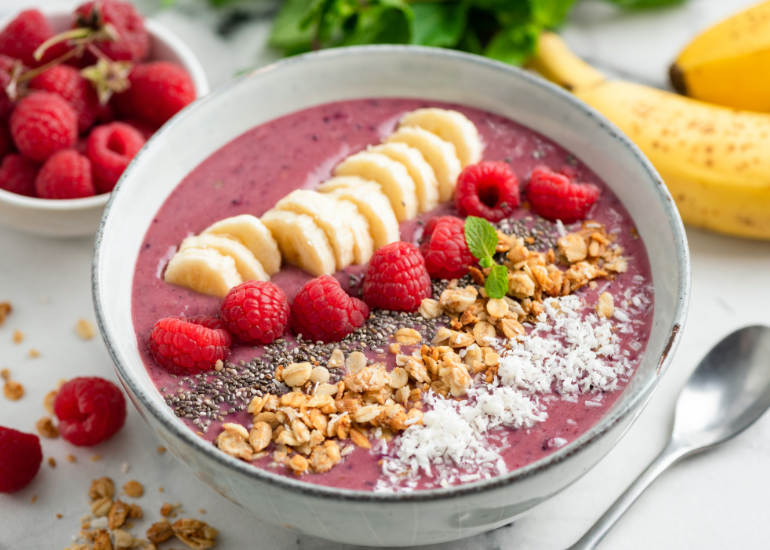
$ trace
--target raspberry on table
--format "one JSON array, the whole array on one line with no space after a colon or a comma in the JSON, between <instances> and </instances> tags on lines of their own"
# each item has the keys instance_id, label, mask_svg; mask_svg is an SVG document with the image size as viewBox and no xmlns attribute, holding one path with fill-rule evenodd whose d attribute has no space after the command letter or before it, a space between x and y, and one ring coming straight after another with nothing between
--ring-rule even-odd
<instances>
[{"instance_id":1,"label":"raspberry on table","mask_svg":"<svg viewBox=\"0 0 770 550\"><path fill-rule=\"evenodd\" d=\"M78 134L77 115L69 103L59 95L48 92L38 92L23 99L17 104L10 117L10 129L13 140L17 148L22 155L36 162L43 162L55 152L73 147L77 140Z\"/></svg>"},{"instance_id":2,"label":"raspberry on table","mask_svg":"<svg viewBox=\"0 0 770 550\"><path fill-rule=\"evenodd\" d=\"M599 187L589 183L572 183L567 176L555 172L546 166L537 166L532 172L526 194L533 211L544 218L551 220L561 220L565 225L585 218L600 195Z\"/></svg>"},{"instance_id":3,"label":"raspberry on table","mask_svg":"<svg viewBox=\"0 0 770 550\"><path fill-rule=\"evenodd\" d=\"M47 160L38 173L35 182L35 192L38 197L46 199L71 199L88 197L96 195L96 190L93 182L91 162L87 158L73 149L67 149L54 154Z\"/></svg>"},{"instance_id":4,"label":"raspberry on table","mask_svg":"<svg viewBox=\"0 0 770 550\"><path fill-rule=\"evenodd\" d=\"M165 318L157 321L151 333L149 341L150 350L157 363L173 374L197 374L213 369L217 361L224 361L230 353L232 338L226 327L225 323L216 317L202 316L191 318L181 316Z\"/></svg>"},{"instance_id":5,"label":"raspberry on table","mask_svg":"<svg viewBox=\"0 0 770 550\"><path fill-rule=\"evenodd\" d=\"M359 299L351 297L342 289L339 282L333 277L326 275L308 281L297 294L292 304L290 321L292 330L307 340L327 342L339 341L359 327L364 323L369 314L369 307Z\"/></svg>"},{"instance_id":6,"label":"raspberry on table","mask_svg":"<svg viewBox=\"0 0 770 550\"><path fill-rule=\"evenodd\" d=\"M33 434L24 433L13 429L0 426L0 493L11 493L21 490L31 482L38 472L43 458L39 437Z\"/></svg>"},{"instance_id":7,"label":"raspberry on table","mask_svg":"<svg viewBox=\"0 0 770 550\"><path fill-rule=\"evenodd\" d=\"M373 308L411 312L417 311L423 299L431 297L432 289L430 278L423 256L414 244L398 241L378 249L370 259L363 285L363 299L367 305Z\"/></svg>"},{"instance_id":8,"label":"raspberry on table","mask_svg":"<svg viewBox=\"0 0 770 550\"><path fill-rule=\"evenodd\" d=\"M480 162L482 163L467 166L459 175L455 194L455 204L461 216L478 216L494 222L511 216L520 202L518 179L509 165L503 162Z\"/></svg>"},{"instance_id":9,"label":"raspberry on table","mask_svg":"<svg viewBox=\"0 0 770 550\"><path fill-rule=\"evenodd\" d=\"M68 381L60 387L54 400L53 408L59 422L58 426L60 435L67 441L77 446L92 446L109 439L118 432L124 423L126 415L126 402L122 392L116 385L109 381L98 377L80 377Z\"/></svg>"},{"instance_id":10,"label":"raspberry on table","mask_svg":"<svg viewBox=\"0 0 770 550\"><path fill-rule=\"evenodd\" d=\"M432 278L445 279L452 279L461 277L468 273L469 267L475 264L476 260L468 248L465 238L464 229L465 225L463 220L452 216L441 216L429 220L424 229L423 238L420 247L420 251L425 259L427 270Z\"/></svg>"},{"instance_id":11,"label":"raspberry on table","mask_svg":"<svg viewBox=\"0 0 770 550\"><path fill-rule=\"evenodd\" d=\"M127 118L135 118L153 127L159 127L195 99L195 89L191 78L182 67L173 63L160 61L137 65L129 76L131 86L128 90L115 96L116 105L123 116Z\"/></svg>"},{"instance_id":12,"label":"raspberry on table","mask_svg":"<svg viewBox=\"0 0 770 550\"><path fill-rule=\"evenodd\" d=\"M35 197L35 182L39 168L36 164L15 153L10 153L5 156L0 164L0 189L21 195Z\"/></svg>"},{"instance_id":13,"label":"raspberry on table","mask_svg":"<svg viewBox=\"0 0 770 550\"><path fill-rule=\"evenodd\" d=\"M126 61L141 62L147 58L150 48L150 38L144 24L144 18L131 3L117 0L99 0L85 3L75 10L75 27L91 27L98 21L111 24L119 36L119 41L102 40L96 41L96 46L113 61ZM101 18L97 17L94 9L101 9ZM86 62L92 61L94 56L88 55Z\"/></svg>"},{"instance_id":14,"label":"raspberry on table","mask_svg":"<svg viewBox=\"0 0 770 550\"><path fill-rule=\"evenodd\" d=\"M35 9L21 11L0 33L0 53L14 59L19 59L25 66L34 67L40 66L61 56L68 50L65 44L58 44L48 49L39 63L34 58L34 51L47 40L54 36L54 32L47 18L39 11Z\"/></svg>"},{"instance_id":15,"label":"raspberry on table","mask_svg":"<svg viewBox=\"0 0 770 550\"><path fill-rule=\"evenodd\" d=\"M220 315L232 335L247 343L268 344L272 342L283 335L288 327L290 311L289 303L282 289L274 283L255 280L250 280L232 288L225 297L221 306Z\"/></svg>"},{"instance_id":16,"label":"raspberry on table","mask_svg":"<svg viewBox=\"0 0 770 550\"><path fill-rule=\"evenodd\" d=\"M95 121L99 107L99 101L94 87L80 73L77 69L68 65L56 65L31 79L29 85L31 89L54 93L64 98L72 107L75 111L78 119L78 131L82 133L92 127Z\"/></svg>"},{"instance_id":17,"label":"raspberry on table","mask_svg":"<svg viewBox=\"0 0 770 550\"><path fill-rule=\"evenodd\" d=\"M145 139L138 130L127 124L120 122L114 122L95 127L91 132L87 140L87 155L93 166L94 183L99 193L106 193L112 191L124 170L145 143Z\"/></svg>"}]
</instances>

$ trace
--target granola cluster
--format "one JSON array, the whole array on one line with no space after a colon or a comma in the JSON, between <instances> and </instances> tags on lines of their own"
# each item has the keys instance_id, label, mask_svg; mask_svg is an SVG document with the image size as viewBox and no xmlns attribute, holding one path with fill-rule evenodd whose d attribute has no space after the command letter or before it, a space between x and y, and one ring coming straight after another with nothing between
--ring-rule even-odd
<instances>
[{"instance_id":1,"label":"granola cluster","mask_svg":"<svg viewBox=\"0 0 770 550\"><path fill-rule=\"evenodd\" d=\"M610 278L628 268L621 249L600 223L588 221L579 231L558 238L557 251L538 252L528 248L524 239L498 232L497 252L504 255L508 271L508 295L501 299L489 299L482 289L488 270L470 268L475 285L461 287L456 280L450 282L438 299L424 299L418 311L425 320L448 316L448 324L439 328L430 342L424 342L421 333L412 328L403 328L396 332L388 350L395 356L396 365L390 372L382 362L371 363L362 352L355 351L346 356L340 348L333 351L326 366L302 362L277 367L275 377L293 390L281 396L269 395L253 398L247 409L254 421L250 429L235 423L225 424L215 443L226 454L248 461L258 460L272 452L272 466L283 465L298 475L327 472L355 448L348 441L361 448L371 449L375 439L390 440L394 434L423 423L423 394L430 391L445 397L463 399L477 374L491 384L497 373L501 352L510 347L507 341L526 335L524 323L534 321L544 312L543 300L549 297L565 296L601 277ZM612 295L605 293L597 300L597 313L604 318L612 315ZM330 382L332 371L345 368L345 376L335 384Z\"/></svg>"},{"instance_id":2,"label":"granola cluster","mask_svg":"<svg viewBox=\"0 0 770 550\"><path fill-rule=\"evenodd\" d=\"M88 494L91 501L91 515L83 519L77 541L72 543L67 550L112 550L131 549L156 550L157 546L174 536L192 550L207 550L215 546L218 531L200 520L188 518L179 519L172 524L165 519L155 523L147 530L146 538L136 538L129 531L133 526L133 519L142 519L144 515L142 508L135 504L129 504L115 498L115 484L110 478L104 477L92 481ZM140 498L144 493L144 487L137 480L130 480L123 487L123 491L129 498ZM181 504L173 505L165 504L161 509L161 516L176 516L175 510L180 508ZM167 507L171 509L171 513L164 513Z\"/></svg>"}]
</instances>

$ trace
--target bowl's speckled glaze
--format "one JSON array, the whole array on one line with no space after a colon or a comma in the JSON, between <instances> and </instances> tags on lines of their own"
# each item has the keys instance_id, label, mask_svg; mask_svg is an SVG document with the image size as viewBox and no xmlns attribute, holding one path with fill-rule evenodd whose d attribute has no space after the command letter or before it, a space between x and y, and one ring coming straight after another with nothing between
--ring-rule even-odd
<instances>
[{"instance_id":1,"label":"bowl's speckled glaze","mask_svg":"<svg viewBox=\"0 0 770 550\"><path fill-rule=\"evenodd\" d=\"M507 524L576 481L614 446L645 406L664 373L678 344L689 295L689 260L683 227L670 195L650 163L611 123L564 91L522 71L483 58L445 50L399 46L378 46L339 49L295 57L248 74L187 109L158 132L132 163L110 199L96 241L93 275L93 295L98 322L120 377L136 407L174 455L215 490L265 520L337 542L378 546L399 546L428 544L468 537ZM385 96L422 98L464 104L504 116L536 130L578 156L613 189L633 218L649 252L655 290L655 317L645 357L626 391L604 418L584 435L544 459L500 477L454 487L406 494L381 494L316 486L256 468L218 451L179 422L154 387L139 356L131 315L131 283L139 247L152 218L174 188L200 161L243 132L266 121L314 105L348 99Z\"/></svg>"}]
</instances>

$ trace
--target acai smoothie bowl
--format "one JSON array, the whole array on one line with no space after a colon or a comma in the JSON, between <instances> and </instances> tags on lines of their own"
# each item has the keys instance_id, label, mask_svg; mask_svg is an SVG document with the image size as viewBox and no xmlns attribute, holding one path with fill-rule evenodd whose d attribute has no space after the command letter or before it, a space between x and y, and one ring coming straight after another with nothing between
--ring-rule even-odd
<instances>
[{"instance_id":1,"label":"acai smoothie bowl","mask_svg":"<svg viewBox=\"0 0 770 550\"><path fill-rule=\"evenodd\" d=\"M96 243L93 286L98 320L118 372L135 405L172 452L218 492L268 521L338 542L396 547L465 538L510 522L575 481L608 452L645 406L676 349L687 304L689 271L685 234L666 187L636 148L601 116L551 85L508 66L455 52L394 46L350 48L301 56L251 73L186 109L168 123L136 158L113 193Z\"/></svg>"}]
</instances>

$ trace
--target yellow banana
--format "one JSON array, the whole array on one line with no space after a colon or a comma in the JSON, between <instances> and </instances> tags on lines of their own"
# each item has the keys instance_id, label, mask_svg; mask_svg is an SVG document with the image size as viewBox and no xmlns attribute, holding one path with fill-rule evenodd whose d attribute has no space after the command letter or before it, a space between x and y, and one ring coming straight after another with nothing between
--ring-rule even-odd
<instances>
[{"instance_id":1,"label":"yellow banana","mask_svg":"<svg viewBox=\"0 0 770 550\"><path fill-rule=\"evenodd\" d=\"M540 38L538 51L531 65L551 80L569 89L578 97L601 112L616 124L640 147L660 173L674 198L685 223L732 235L770 240L770 115L738 111L705 103L660 90L629 82L610 81L571 52L559 36L552 33L543 33Z\"/></svg>"},{"instance_id":2,"label":"yellow banana","mask_svg":"<svg viewBox=\"0 0 770 550\"><path fill-rule=\"evenodd\" d=\"M763 2L724 21L700 34L683 50L670 69L671 81L675 89L685 95L700 100L729 107L770 113L770 2Z\"/></svg>"}]
</instances>

